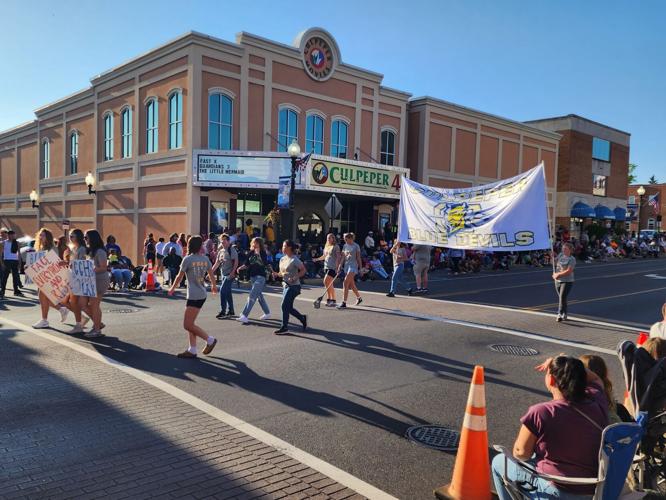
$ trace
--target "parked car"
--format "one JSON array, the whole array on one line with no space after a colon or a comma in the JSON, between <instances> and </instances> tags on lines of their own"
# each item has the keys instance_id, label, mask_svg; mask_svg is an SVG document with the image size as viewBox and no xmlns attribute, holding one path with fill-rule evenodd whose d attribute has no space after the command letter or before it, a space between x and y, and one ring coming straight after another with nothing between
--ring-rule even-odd
<instances>
[{"instance_id":1,"label":"parked car","mask_svg":"<svg viewBox=\"0 0 666 500\"><path fill-rule=\"evenodd\" d=\"M19 265L20 269L20 273L24 273L24 269L26 262L26 253L34 252L35 240L32 236L25 236L24 237L18 238L17 241L19 245L19 251L20 261Z\"/></svg>"},{"instance_id":2,"label":"parked car","mask_svg":"<svg viewBox=\"0 0 666 500\"><path fill-rule=\"evenodd\" d=\"M639 235L640 239L646 239L650 240L654 238L656 234L656 230L644 229L640 231Z\"/></svg>"}]
</instances>

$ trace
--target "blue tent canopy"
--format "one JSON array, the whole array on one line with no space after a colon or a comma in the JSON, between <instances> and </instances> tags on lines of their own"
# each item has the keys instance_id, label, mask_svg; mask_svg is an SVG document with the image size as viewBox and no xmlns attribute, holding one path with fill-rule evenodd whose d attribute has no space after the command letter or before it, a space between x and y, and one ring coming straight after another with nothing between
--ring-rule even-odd
<instances>
[{"instance_id":1,"label":"blue tent canopy","mask_svg":"<svg viewBox=\"0 0 666 500\"><path fill-rule=\"evenodd\" d=\"M578 202L573 205L571 212L571 217L584 218L596 218L596 213L594 209L588 205L582 202Z\"/></svg>"},{"instance_id":2,"label":"blue tent canopy","mask_svg":"<svg viewBox=\"0 0 666 500\"><path fill-rule=\"evenodd\" d=\"M615 213L607 207L603 205L599 204L595 208L594 210L596 214L596 218L600 219L611 220L615 220L616 218Z\"/></svg>"},{"instance_id":3,"label":"blue tent canopy","mask_svg":"<svg viewBox=\"0 0 666 500\"><path fill-rule=\"evenodd\" d=\"M626 220L626 214L627 210L626 209L621 207L618 207L613 210L615 217L616 221L620 221L622 222Z\"/></svg>"}]
</instances>

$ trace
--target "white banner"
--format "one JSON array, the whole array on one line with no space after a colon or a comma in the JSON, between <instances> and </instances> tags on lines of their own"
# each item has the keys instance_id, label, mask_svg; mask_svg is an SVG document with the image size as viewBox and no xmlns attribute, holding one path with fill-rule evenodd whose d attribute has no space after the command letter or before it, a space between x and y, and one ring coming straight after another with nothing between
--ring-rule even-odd
<instances>
[{"instance_id":1,"label":"white banner","mask_svg":"<svg viewBox=\"0 0 666 500\"><path fill-rule=\"evenodd\" d=\"M63 268L62 261L54 250L50 250L43 256L36 261L32 265L25 268L25 272L31 279L42 293L55 305L59 304L68 296L71 289L70 282L70 271L65 265Z\"/></svg>"},{"instance_id":2,"label":"white banner","mask_svg":"<svg viewBox=\"0 0 666 500\"><path fill-rule=\"evenodd\" d=\"M544 168L542 164L520 175L483 186L457 189L434 188L403 178L400 193L399 238L402 242L452 248L489 251L523 251L551 248L546 200Z\"/></svg>"},{"instance_id":3,"label":"white banner","mask_svg":"<svg viewBox=\"0 0 666 500\"><path fill-rule=\"evenodd\" d=\"M75 260L71 262L71 288L74 295L78 296L97 297L96 280L93 261L89 260Z\"/></svg>"},{"instance_id":4,"label":"white banner","mask_svg":"<svg viewBox=\"0 0 666 500\"><path fill-rule=\"evenodd\" d=\"M32 251L34 252L29 252L25 254L25 267L30 266L46 254L46 251ZM33 283L29 276L26 273L25 281L25 285L29 285Z\"/></svg>"}]
</instances>

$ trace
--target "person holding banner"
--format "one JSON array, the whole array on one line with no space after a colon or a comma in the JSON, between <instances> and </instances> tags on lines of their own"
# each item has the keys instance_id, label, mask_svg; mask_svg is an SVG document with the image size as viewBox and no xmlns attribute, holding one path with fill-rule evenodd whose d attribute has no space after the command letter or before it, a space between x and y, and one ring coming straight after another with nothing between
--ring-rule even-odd
<instances>
[{"instance_id":1,"label":"person holding banner","mask_svg":"<svg viewBox=\"0 0 666 500\"><path fill-rule=\"evenodd\" d=\"M183 279L187 277L187 300L183 324L184 329L188 332L189 340L189 348L176 356L180 358L197 359L197 336L206 341L206 346L203 350L203 354L209 355L217 344L217 339L209 335L194 323L206 300L207 292L205 285L205 278L207 274L211 284L211 294L217 294L215 276L212 270L212 265L208 257L199 253L203 244L202 238L198 236L191 236L187 243L187 255L182 261L179 273L172 282L167 295L172 296Z\"/></svg>"},{"instance_id":2,"label":"person holding banner","mask_svg":"<svg viewBox=\"0 0 666 500\"><path fill-rule=\"evenodd\" d=\"M354 241L355 237L354 233L346 233L344 236L345 243L342 249L342 254L341 265L338 269L338 274L342 266L345 274L343 285L343 302L337 306L337 310L347 308L346 303L350 288L357 298L356 305L359 305L363 302L355 283L355 278L362 266L361 251L359 245Z\"/></svg>"},{"instance_id":3,"label":"person holding banner","mask_svg":"<svg viewBox=\"0 0 666 500\"><path fill-rule=\"evenodd\" d=\"M555 262L555 272L551 275L555 281L555 285L559 298L557 321L558 323L567 319L567 299L573 285L574 279L574 269L576 264L575 257L572 256L572 245L569 243L564 243L562 250Z\"/></svg>"},{"instance_id":4,"label":"person holding banner","mask_svg":"<svg viewBox=\"0 0 666 500\"><path fill-rule=\"evenodd\" d=\"M70 241L68 248L69 252L66 252L64 258L71 266L74 261L86 259L86 249L83 231L77 228L70 231ZM75 326L67 333L72 334L80 334L84 332L83 328L85 322L90 321L87 317L84 322L82 319L82 312L79 297L71 292L69 302L75 317Z\"/></svg>"},{"instance_id":5,"label":"person holding banner","mask_svg":"<svg viewBox=\"0 0 666 500\"><path fill-rule=\"evenodd\" d=\"M405 244L396 239L390 251L393 257L393 272L391 280L390 290L386 297L395 297L395 293L397 290L397 284L401 285L406 290L408 295L412 295L412 289L406 286L403 279L404 264L409 258L407 255L407 251Z\"/></svg>"},{"instance_id":6,"label":"person holding banner","mask_svg":"<svg viewBox=\"0 0 666 500\"><path fill-rule=\"evenodd\" d=\"M36 329L49 328L48 313L50 308L57 309L61 315L61 320L64 324L68 316L69 310L64 304L56 305L52 304L45 294L40 290L38 295L41 311L41 320L31 326ZM35 254L43 254L51 250L57 250L54 241L53 233L45 228L41 228L35 236ZM62 262L62 266L67 266L67 262Z\"/></svg>"},{"instance_id":7,"label":"person holding banner","mask_svg":"<svg viewBox=\"0 0 666 500\"><path fill-rule=\"evenodd\" d=\"M110 283L110 279L108 271L107 255L102 238L97 230L88 230L85 234L84 239L87 244L86 248L88 259L93 261L93 270L95 274L96 293L96 297L82 296L79 297L79 303L81 310L87 314L93 321L93 328L88 332L83 335L87 338L95 338L104 336L101 331L105 326L102 322L102 313L100 305L102 297L108 288Z\"/></svg>"},{"instance_id":8,"label":"person holding banner","mask_svg":"<svg viewBox=\"0 0 666 500\"><path fill-rule=\"evenodd\" d=\"M334 286L332 285L337 275L336 271L340 266L340 257L341 259L340 249L337 243L335 235L333 233L329 233L326 238L326 242L322 256L321 256L312 260L317 261L324 261L324 284L327 296L326 307L336 307L336 294Z\"/></svg>"},{"instance_id":9,"label":"person holding banner","mask_svg":"<svg viewBox=\"0 0 666 500\"><path fill-rule=\"evenodd\" d=\"M430 255L431 247L426 245L414 245L412 249L413 253L414 263L413 270L416 282L416 293L428 293L428 273L430 266Z\"/></svg>"}]
</instances>

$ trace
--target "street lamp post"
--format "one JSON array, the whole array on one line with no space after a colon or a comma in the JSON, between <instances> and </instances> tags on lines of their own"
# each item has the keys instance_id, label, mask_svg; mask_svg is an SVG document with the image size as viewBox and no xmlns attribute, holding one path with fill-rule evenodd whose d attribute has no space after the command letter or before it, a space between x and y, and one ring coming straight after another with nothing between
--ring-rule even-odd
<instances>
[{"instance_id":1,"label":"street lamp post","mask_svg":"<svg viewBox=\"0 0 666 500\"><path fill-rule=\"evenodd\" d=\"M88 188L88 194L90 195L94 195L96 194L96 190L94 189L96 181L94 175L90 172L89 171L85 178L85 182Z\"/></svg>"},{"instance_id":2,"label":"street lamp post","mask_svg":"<svg viewBox=\"0 0 666 500\"><path fill-rule=\"evenodd\" d=\"M294 228L294 196L295 190L296 172L298 167L298 163L301 153L300 145L294 139L288 147L287 152L291 160L291 172L289 198L289 209L287 217L283 218L286 236L284 239L289 239L293 238Z\"/></svg>"},{"instance_id":3,"label":"street lamp post","mask_svg":"<svg viewBox=\"0 0 666 500\"><path fill-rule=\"evenodd\" d=\"M646 191L644 187L642 185L637 188L636 192L639 196L638 211L637 233L637 235L640 235L641 223L642 200L642 199Z\"/></svg>"},{"instance_id":4,"label":"street lamp post","mask_svg":"<svg viewBox=\"0 0 666 500\"><path fill-rule=\"evenodd\" d=\"M38 208L39 206L39 202L40 200L39 195L36 190L32 190L29 196L29 198L32 204L32 208Z\"/></svg>"}]
</instances>

